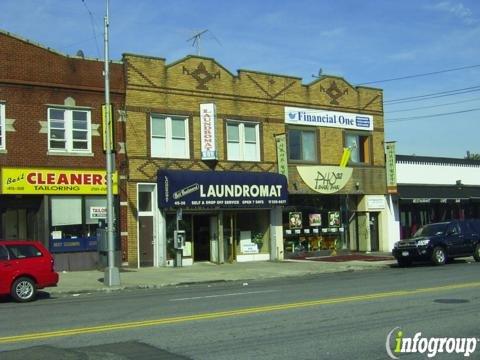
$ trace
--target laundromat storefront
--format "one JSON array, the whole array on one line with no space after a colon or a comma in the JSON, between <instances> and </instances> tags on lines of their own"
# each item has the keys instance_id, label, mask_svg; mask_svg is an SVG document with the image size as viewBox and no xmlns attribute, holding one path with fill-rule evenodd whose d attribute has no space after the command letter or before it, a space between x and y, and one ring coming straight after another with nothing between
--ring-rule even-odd
<instances>
[{"instance_id":1,"label":"laundromat storefront","mask_svg":"<svg viewBox=\"0 0 480 360\"><path fill-rule=\"evenodd\" d=\"M165 222L163 238L166 251L167 265L174 259L175 253L173 244L174 230L178 228L185 231L185 243L182 250L182 264L187 265L197 261L209 261L217 263L236 261L250 261L276 259L281 252L282 230L282 208L287 202L288 195L286 176L274 173L248 172L233 172L161 170L158 173L158 205Z\"/></svg>"},{"instance_id":2,"label":"laundromat storefront","mask_svg":"<svg viewBox=\"0 0 480 360\"><path fill-rule=\"evenodd\" d=\"M0 238L41 241L55 256L57 270L81 270L95 268L98 259L96 231L99 225L99 221L106 219L106 174L105 170L91 169L11 168L1 168L0 221ZM113 193L118 194L116 172L113 176Z\"/></svg>"}]
</instances>

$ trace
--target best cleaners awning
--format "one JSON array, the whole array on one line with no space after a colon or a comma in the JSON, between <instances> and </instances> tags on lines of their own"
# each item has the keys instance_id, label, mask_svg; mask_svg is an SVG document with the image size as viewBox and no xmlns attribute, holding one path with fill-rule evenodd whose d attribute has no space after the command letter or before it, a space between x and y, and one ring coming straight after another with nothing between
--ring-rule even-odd
<instances>
[{"instance_id":1,"label":"best cleaners awning","mask_svg":"<svg viewBox=\"0 0 480 360\"><path fill-rule=\"evenodd\" d=\"M287 180L285 176L275 173L221 171L223 172L207 171L159 170L157 175L159 208L194 207L247 208L261 208L285 205L288 197Z\"/></svg>"}]
</instances>

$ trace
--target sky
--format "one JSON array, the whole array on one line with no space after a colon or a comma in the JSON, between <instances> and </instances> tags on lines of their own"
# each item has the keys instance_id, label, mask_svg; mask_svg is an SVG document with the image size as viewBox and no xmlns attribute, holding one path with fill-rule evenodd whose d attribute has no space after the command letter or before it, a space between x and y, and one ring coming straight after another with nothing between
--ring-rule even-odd
<instances>
[{"instance_id":1,"label":"sky","mask_svg":"<svg viewBox=\"0 0 480 360\"><path fill-rule=\"evenodd\" d=\"M312 82L317 74L340 76L351 84L382 88L384 93L385 141L397 141L397 154L464 158L467 151L480 154L480 0L379 0L373 1L339 0L110 0L110 59L120 60L124 52L160 57L171 63L198 51L200 55L213 58L233 73L243 69L300 77L305 85ZM88 57L103 59L103 26L106 0L1 0L0 29L69 55L75 55L79 49ZM198 50L188 39L202 30L209 30L201 36Z\"/></svg>"}]
</instances>

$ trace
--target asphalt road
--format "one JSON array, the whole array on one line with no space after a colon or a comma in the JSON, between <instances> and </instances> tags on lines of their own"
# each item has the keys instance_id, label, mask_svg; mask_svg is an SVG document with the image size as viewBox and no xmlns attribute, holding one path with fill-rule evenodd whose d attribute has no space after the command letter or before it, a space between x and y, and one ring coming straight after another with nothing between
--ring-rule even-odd
<instances>
[{"instance_id":1,"label":"asphalt road","mask_svg":"<svg viewBox=\"0 0 480 360\"><path fill-rule=\"evenodd\" d=\"M50 297L45 294L35 303L19 304L4 300L0 304L0 359L243 359L388 359L386 342L388 333L392 333L388 349L393 350L399 329L403 332L405 338L413 338L416 333L421 332L421 338L475 338L475 350L468 358L480 360L480 340L477 347L476 339L480 337L479 315L480 265L469 260L438 267L424 266L367 271L321 274L313 276L263 281L203 284L168 288L95 293L76 296ZM427 359L426 349L424 354L391 352L400 359ZM464 358L463 354L439 354L435 358Z\"/></svg>"}]
</instances>

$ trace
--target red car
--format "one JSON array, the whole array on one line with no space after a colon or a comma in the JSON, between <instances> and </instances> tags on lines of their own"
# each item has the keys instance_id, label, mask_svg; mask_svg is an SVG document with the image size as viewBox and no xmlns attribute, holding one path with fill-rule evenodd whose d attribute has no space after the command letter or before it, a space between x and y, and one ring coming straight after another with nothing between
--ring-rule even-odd
<instances>
[{"instance_id":1,"label":"red car","mask_svg":"<svg viewBox=\"0 0 480 360\"><path fill-rule=\"evenodd\" d=\"M54 258L49 252L40 242L34 241L0 241L0 295L11 295L17 302L26 302L34 300L38 289L57 286L59 275L54 269Z\"/></svg>"}]
</instances>

